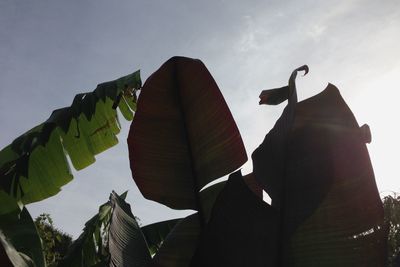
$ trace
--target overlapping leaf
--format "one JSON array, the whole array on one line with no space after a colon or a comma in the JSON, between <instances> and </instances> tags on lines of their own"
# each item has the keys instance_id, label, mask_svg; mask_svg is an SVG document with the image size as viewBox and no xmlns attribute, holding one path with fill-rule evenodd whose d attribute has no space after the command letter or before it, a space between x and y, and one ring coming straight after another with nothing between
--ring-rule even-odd
<instances>
[{"instance_id":1,"label":"overlapping leaf","mask_svg":"<svg viewBox=\"0 0 400 267\"><path fill-rule=\"evenodd\" d=\"M247 186L240 172L237 172L231 175L226 185L217 198L212 211L210 219L206 227L201 234L200 241L192 261L192 266L276 266L278 259L278 233L279 216L278 211L270 206L255 195Z\"/></svg>"},{"instance_id":2,"label":"overlapping leaf","mask_svg":"<svg viewBox=\"0 0 400 267\"><path fill-rule=\"evenodd\" d=\"M33 267L35 266L32 260L22 252L18 252L12 244L7 239L4 235L2 231L0 229L0 262L2 267L13 267L17 266L22 267Z\"/></svg>"},{"instance_id":3,"label":"overlapping leaf","mask_svg":"<svg viewBox=\"0 0 400 267\"><path fill-rule=\"evenodd\" d=\"M82 233L73 243L70 247L64 259L60 262L59 267L74 267L107 266L110 256L107 243L108 241L108 235L112 213L112 204L110 200L100 206L97 214L95 215L86 223ZM119 196L121 201L126 198L127 191Z\"/></svg>"},{"instance_id":4,"label":"overlapping leaf","mask_svg":"<svg viewBox=\"0 0 400 267\"><path fill-rule=\"evenodd\" d=\"M252 154L253 166L253 172L255 177L272 199L272 205L279 208L282 196L283 184L283 178L285 171L285 151L287 143L287 138L291 128L295 114L295 105L297 102L297 94L295 85L295 81L298 71L304 71L308 73L308 66L303 66L293 71L290 77L288 86L276 89L264 90L260 95L260 104L278 104L287 99L288 103L281 116L275 124L271 131L266 136L262 143Z\"/></svg>"},{"instance_id":5,"label":"overlapping leaf","mask_svg":"<svg viewBox=\"0 0 400 267\"><path fill-rule=\"evenodd\" d=\"M198 213L195 213L181 220L172 230L157 253L152 260L149 266L154 267L188 267L190 264L193 255L196 249L201 228L199 220Z\"/></svg>"},{"instance_id":6,"label":"overlapping leaf","mask_svg":"<svg viewBox=\"0 0 400 267\"><path fill-rule=\"evenodd\" d=\"M132 174L135 181L144 196L175 209L200 209L198 195L199 190L213 180L237 169L247 160L246 154L241 137L227 105L214 80L202 62L198 60L180 57L174 57L169 60L145 82L138 105L138 111L133 121L129 134L128 141Z\"/></svg>"},{"instance_id":7,"label":"overlapping leaf","mask_svg":"<svg viewBox=\"0 0 400 267\"><path fill-rule=\"evenodd\" d=\"M60 187L71 180L72 176L66 156L68 154L75 169L79 170L95 162L95 155L109 148L118 142L116 135L120 129L116 111L117 106L126 119L132 119L136 106L136 99L135 90L140 89L141 83L139 70L132 74L110 82L99 84L93 92L76 95L71 107L55 110L47 121L35 127L16 139L11 144L0 151L0 197L6 194L25 204L41 200L51 196L60 191ZM5 209L0 208L1 213Z\"/></svg>"},{"instance_id":8,"label":"overlapping leaf","mask_svg":"<svg viewBox=\"0 0 400 267\"><path fill-rule=\"evenodd\" d=\"M159 249L162 245L166 237L175 226L181 219L171 219L173 220L164 221L151 224L150 224L140 228L145 238L151 255L152 255L156 254Z\"/></svg>"},{"instance_id":9,"label":"overlapping leaf","mask_svg":"<svg viewBox=\"0 0 400 267\"><path fill-rule=\"evenodd\" d=\"M151 266L163 267L174 266L189 266L192 258L196 250L202 229L198 212L185 218L180 220L167 236L159 250L154 257L150 265ZM227 183L225 180L207 187L200 192L200 199L204 214L205 224L209 221L212 213L214 205L220 194L224 189ZM246 188L243 189L247 196L251 195L250 198L259 204L258 202L262 202L262 199L251 190L246 184L251 176L244 177L240 185ZM236 198L239 202L241 198L240 192L237 192ZM259 191L259 187L253 187L257 193Z\"/></svg>"}]
</instances>

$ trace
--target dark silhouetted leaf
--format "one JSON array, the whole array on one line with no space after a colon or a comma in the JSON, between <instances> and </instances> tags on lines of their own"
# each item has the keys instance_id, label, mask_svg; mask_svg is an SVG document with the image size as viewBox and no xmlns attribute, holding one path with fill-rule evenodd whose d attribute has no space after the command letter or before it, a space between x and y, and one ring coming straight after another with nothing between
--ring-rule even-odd
<instances>
[{"instance_id":1,"label":"dark silhouetted leaf","mask_svg":"<svg viewBox=\"0 0 400 267\"><path fill-rule=\"evenodd\" d=\"M10 243L4 235L2 231L0 229L0 263L2 267L16 267L14 266L23 267L33 267L35 266L33 262L29 257L22 253L17 251L14 246Z\"/></svg>"},{"instance_id":2,"label":"dark silhouetted leaf","mask_svg":"<svg viewBox=\"0 0 400 267\"><path fill-rule=\"evenodd\" d=\"M204 189L200 192L200 199L204 214L205 219L206 223L209 220L214 203L220 193L225 186L226 185L226 181L222 181L222 182L217 183Z\"/></svg>"},{"instance_id":3,"label":"dark silhouetted leaf","mask_svg":"<svg viewBox=\"0 0 400 267\"><path fill-rule=\"evenodd\" d=\"M272 204L280 209L280 266L384 266L385 258L385 240L386 230L383 223L383 209L377 190L373 172L365 142L370 141L370 131L366 126L360 128L351 111L345 103L336 87L331 84L321 93L297 104L295 81L297 69L291 75L288 87L283 87L284 92L288 90L288 105L272 130L268 133L263 142L252 155L255 176L272 198ZM261 94L263 103L268 103L268 92ZM269 91L276 95L279 91ZM272 102L277 103L281 100Z\"/></svg>"},{"instance_id":4,"label":"dark silhouetted leaf","mask_svg":"<svg viewBox=\"0 0 400 267\"><path fill-rule=\"evenodd\" d=\"M147 225L143 227L141 227L141 230L145 238L151 255L157 254L156 253L163 243L166 237L175 226L181 219L171 219L173 220L164 221Z\"/></svg>"},{"instance_id":5,"label":"dark silhouetted leaf","mask_svg":"<svg viewBox=\"0 0 400 267\"><path fill-rule=\"evenodd\" d=\"M200 227L199 218L197 212L181 220L172 230L157 253L152 260L151 264L148 266L157 267L188 267L197 245L198 239L200 232Z\"/></svg>"},{"instance_id":6,"label":"dark silhouetted leaf","mask_svg":"<svg viewBox=\"0 0 400 267\"><path fill-rule=\"evenodd\" d=\"M263 200L263 189L261 185L256 179L254 173L250 173L244 176L243 175L243 180L246 184L249 189L260 199Z\"/></svg>"},{"instance_id":7,"label":"dark silhouetted leaf","mask_svg":"<svg viewBox=\"0 0 400 267\"><path fill-rule=\"evenodd\" d=\"M278 228L279 218L278 211L257 197L246 185L239 171L231 175L225 187L218 197L214 205L210 219L205 229L201 235L199 244L191 266L276 266L278 259Z\"/></svg>"},{"instance_id":8,"label":"dark silhouetted leaf","mask_svg":"<svg viewBox=\"0 0 400 267\"><path fill-rule=\"evenodd\" d=\"M239 168L247 159L246 154L241 137L227 105L214 80L202 62L198 60L180 57L173 57L162 65L160 69L150 76L145 83L138 104L138 110L133 121L128 138L132 175L142 194L147 198L177 209L199 209L199 201L197 195L200 189L215 179Z\"/></svg>"},{"instance_id":9,"label":"dark silhouetted leaf","mask_svg":"<svg viewBox=\"0 0 400 267\"><path fill-rule=\"evenodd\" d=\"M283 177L285 172L285 153L287 138L292 126L295 112L295 106L297 102L297 94L295 84L295 80L298 71L303 71L308 72L308 66L303 66L295 70L294 70L289 79L289 85L281 88L263 91L260 96L260 104L277 104L287 99L288 103L280 117L271 131L266 136L263 142L252 154L253 166L253 172L255 177L272 199L272 205L279 208L281 199ZM279 101L268 101L270 98L270 94L272 99L279 98Z\"/></svg>"},{"instance_id":10,"label":"dark silhouetted leaf","mask_svg":"<svg viewBox=\"0 0 400 267\"><path fill-rule=\"evenodd\" d=\"M201 228L197 212L196 213L182 220L173 228L153 260L151 266L189 266L192 257L196 249L198 242L198 238L200 234ZM208 221L211 215L215 201L219 198L219 194L223 191L227 183L225 180L207 187L200 192L200 198L203 209L206 222ZM252 200L256 199L257 204L263 201L246 186L245 180L251 180L251 175L245 176L240 184L243 188L242 189ZM257 188L256 192L260 191L258 187L253 188ZM235 197L238 198L240 194ZM266 205L268 204L264 203L262 204Z\"/></svg>"},{"instance_id":11,"label":"dark silhouetted leaf","mask_svg":"<svg viewBox=\"0 0 400 267\"><path fill-rule=\"evenodd\" d=\"M46 267L45 262L41 241L34 223L27 209L24 207L19 215L14 213L4 214L0 216L0 235L4 235L1 239L4 247L10 260L14 263L15 266L27 266ZM16 253L18 250L19 256Z\"/></svg>"},{"instance_id":12,"label":"dark silhouetted leaf","mask_svg":"<svg viewBox=\"0 0 400 267\"><path fill-rule=\"evenodd\" d=\"M277 105L281 103L289 98L289 86L285 86L281 88L280 88L265 90L261 92L260 97L259 95L260 100L259 104L276 105Z\"/></svg>"},{"instance_id":13,"label":"dark silhouetted leaf","mask_svg":"<svg viewBox=\"0 0 400 267\"><path fill-rule=\"evenodd\" d=\"M377 189L371 164L365 143L366 139L363 132L359 127L351 111L345 103L336 87L330 84L323 92L296 105L295 117L289 138L286 153L286 162L285 185L283 197L283 238L285 246L283 257L287 266L295 265L300 266L384 266L386 255L385 249L386 231L383 226L383 208Z\"/></svg>"}]
</instances>

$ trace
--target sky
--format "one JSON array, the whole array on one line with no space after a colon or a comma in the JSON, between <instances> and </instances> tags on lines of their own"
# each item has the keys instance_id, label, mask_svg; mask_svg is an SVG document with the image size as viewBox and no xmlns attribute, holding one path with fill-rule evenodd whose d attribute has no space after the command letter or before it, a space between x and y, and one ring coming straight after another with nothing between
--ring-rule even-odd
<instances>
[{"instance_id":1,"label":"sky","mask_svg":"<svg viewBox=\"0 0 400 267\"><path fill-rule=\"evenodd\" d=\"M368 145L379 191L383 195L400 191L398 172L400 145L398 137L400 127L398 123L400 88L400 0L318 1L227 1L223 0L203 1L154 0L138 1L109 1L105 0L63 1L46 0L36 1L2 0L0 4L0 121L1 125L0 148L5 147L21 134L47 119L53 110L70 105L76 94L93 90L98 83L115 79L140 69L143 81L169 58L176 55L198 58L204 62L219 86L237 123L249 156L261 142L283 110L284 106L258 106L258 96L262 89L286 86L291 70L308 63L311 72L306 76L296 78L299 100L305 99L322 91L329 82L337 86L361 125L367 123L371 127L372 143ZM118 145L98 155L96 163L79 172L74 172L74 180L62 188L59 194L46 200L27 206L33 217L50 212L56 226L77 238L86 222L97 212L99 205L107 201L111 190L121 193L129 189L127 200L143 225L186 215L190 211L175 211L143 198L131 177L126 140L130 123L123 122ZM252 167L250 161L243 166L243 173L251 173Z\"/></svg>"}]
</instances>

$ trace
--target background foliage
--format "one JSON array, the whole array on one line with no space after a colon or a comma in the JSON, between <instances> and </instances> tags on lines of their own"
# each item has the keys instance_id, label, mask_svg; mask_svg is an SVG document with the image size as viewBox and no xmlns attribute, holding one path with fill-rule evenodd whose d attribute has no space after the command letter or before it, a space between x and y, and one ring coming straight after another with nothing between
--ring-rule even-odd
<instances>
[{"instance_id":1,"label":"background foliage","mask_svg":"<svg viewBox=\"0 0 400 267\"><path fill-rule=\"evenodd\" d=\"M388 266L400 266L400 196L397 192L392 195L388 195L383 198L383 203L385 215L385 224L389 227L388 240Z\"/></svg>"},{"instance_id":2,"label":"background foliage","mask_svg":"<svg viewBox=\"0 0 400 267\"><path fill-rule=\"evenodd\" d=\"M69 247L72 243L72 237L68 234L58 229L54 226L53 221L50 214L44 213L39 216L34 221L43 245L43 250L45 257L46 263L48 267L53 267L57 266L58 262L65 256L67 251Z\"/></svg>"}]
</instances>

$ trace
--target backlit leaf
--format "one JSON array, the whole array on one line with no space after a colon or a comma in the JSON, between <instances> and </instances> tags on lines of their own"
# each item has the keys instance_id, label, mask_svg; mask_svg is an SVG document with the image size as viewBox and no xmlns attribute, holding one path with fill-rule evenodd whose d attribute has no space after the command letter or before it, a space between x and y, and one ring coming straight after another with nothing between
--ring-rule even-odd
<instances>
[{"instance_id":1,"label":"backlit leaf","mask_svg":"<svg viewBox=\"0 0 400 267\"><path fill-rule=\"evenodd\" d=\"M377 189L371 164L365 143L371 140L368 127L359 127L351 111L344 101L336 87L330 83L322 93L297 103L295 80L297 69L291 75L288 86L277 89L264 91L260 96L260 103L275 104L283 101L282 96L287 95L288 103L282 115L262 143L254 152L252 156L255 176L272 198L272 205L280 209L280 232L279 257L281 266L384 266L386 254L385 249L386 230L383 223L383 208ZM300 68L307 72L308 68Z\"/></svg>"},{"instance_id":2,"label":"backlit leaf","mask_svg":"<svg viewBox=\"0 0 400 267\"><path fill-rule=\"evenodd\" d=\"M180 57L173 57L165 63L153 74L145 82L138 104L138 110L132 123L128 139L131 167L133 177L140 190L145 197L176 209L199 209L198 192L208 183L233 171L241 166L247 159L242 139L228 107L214 80L202 62L198 60Z\"/></svg>"},{"instance_id":3,"label":"backlit leaf","mask_svg":"<svg viewBox=\"0 0 400 267\"><path fill-rule=\"evenodd\" d=\"M373 170L365 143L366 139L353 114L344 101L336 87L330 84L323 92L296 105L296 113L288 142L286 153L286 160L285 189L282 202L283 225L284 255L285 262L289 267L295 263L299 266L384 266L386 257L385 238L386 233L383 222L383 208L376 185Z\"/></svg>"},{"instance_id":4,"label":"backlit leaf","mask_svg":"<svg viewBox=\"0 0 400 267\"><path fill-rule=\"evenodd\" d=\"M116 109L118 105L125 118L132 119L136 100L135 90L140 89L141 83L139 71L113 81L99 84L93 92L80 94L75 97L71 106L54 111L47 121L33 128L13 141L12 144L0 151L0 191L4 192L14 198L16 202L20 201L24 204L35 202L49 197L58 193L61 187L73 179L67 159L68 154L75 169L80 170L95 162L95 155L119 143L116 137L120 130ZM6 212L5 208L0 208L0 212Z\"/></svg>"}]
</instances>

